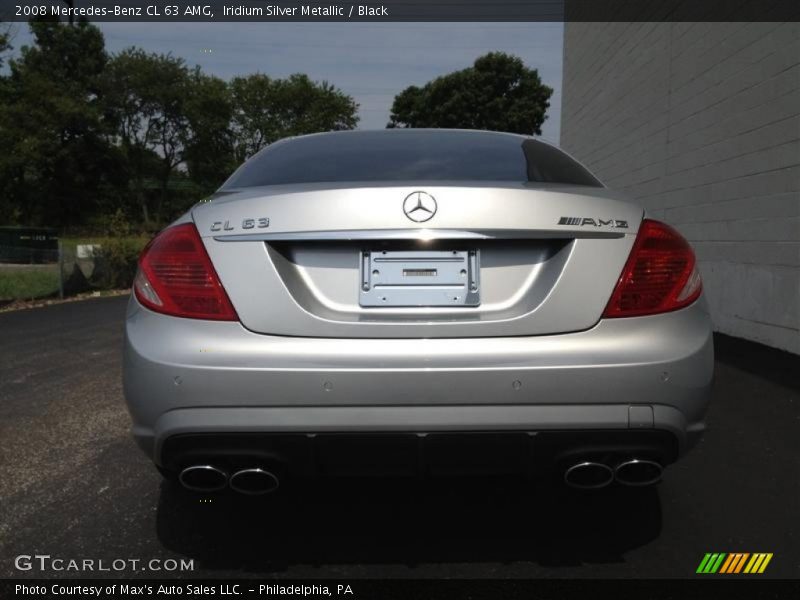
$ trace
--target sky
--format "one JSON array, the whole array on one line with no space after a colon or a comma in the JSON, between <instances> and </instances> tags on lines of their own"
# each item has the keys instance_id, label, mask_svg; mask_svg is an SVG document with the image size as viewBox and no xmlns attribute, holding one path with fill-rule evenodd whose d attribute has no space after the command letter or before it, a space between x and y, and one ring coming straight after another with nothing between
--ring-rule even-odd
<instances>
[{"instance_id":1,"label":"sky","mask_svg":"<svg viewBox=\"0 0 800 600\"><path fill-rule=\"evenodd\" d=\"M547 119L542 128L542 138L557 144L560 138L563 23L218 23L96 23L105 35L107 49L112 53L134 45L151 52L168 53L184 58L190 66L200 65L204 71L227 80L237 75L261 72L273 77L284 77L293 73L305 73L317 81L326 80L352 96L359 103L360 129L384 128L389 119L389 110L395 95L410 85L421 85L438 76L470 66L475 58L489 51L503 51L520 56L527 66L538 70L543 82L554 89ZM13 43L16 49L31 41L26 25L19 24Z\"/></svg>"}]
</instances>

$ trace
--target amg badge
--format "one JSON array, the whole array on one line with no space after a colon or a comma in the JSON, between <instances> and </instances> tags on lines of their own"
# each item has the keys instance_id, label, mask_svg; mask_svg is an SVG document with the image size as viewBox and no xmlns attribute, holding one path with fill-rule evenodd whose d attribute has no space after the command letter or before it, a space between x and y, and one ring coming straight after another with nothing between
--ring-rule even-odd
<instances>
[{"instance_id":1,"label":"amg badge","mask_svg":"<svg viewBox=\"0 0 800 600\"><path fill-rule=\"evenodd\" d=\"M601 227L605 226L617 228L628 228L628 221L612 219L607 220L578 217L562 217L558 221L558 225L585 226L590 226Z\"/></svg>"}]
</instances>

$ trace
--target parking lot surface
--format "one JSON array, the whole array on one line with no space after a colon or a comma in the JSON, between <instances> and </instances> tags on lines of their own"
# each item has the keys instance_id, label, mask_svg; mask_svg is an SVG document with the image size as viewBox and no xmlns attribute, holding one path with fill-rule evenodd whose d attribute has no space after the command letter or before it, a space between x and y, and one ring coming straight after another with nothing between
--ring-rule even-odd
<instances>
[{"instance_id":1,"label":"parking lot surface","mask_svg":"<svg viewBox=\"0 0 800 600\"><path fill-rule=\"evenodd\" d=\"M363 577L692 577L705 552L770 552L775 555L763 577L800 578L800 360L795 356L722 336L717 339L716 380L707 436L687 457L666 471L664 481L655 488L640 490L614 488L584 494L515 482L466 483L381 481L340 482L285 491L274 497L252 499L230 495L199 497L166 484L132 442L121 386L121 346L126 298L106 298L0 314L0 577L84 576L209 577L251 576L356 578ZM194 571L165 573L131 569L108 573L16 570L15 556L38 554L68 559L194 559Z\"/></svg>"}]
</instances>

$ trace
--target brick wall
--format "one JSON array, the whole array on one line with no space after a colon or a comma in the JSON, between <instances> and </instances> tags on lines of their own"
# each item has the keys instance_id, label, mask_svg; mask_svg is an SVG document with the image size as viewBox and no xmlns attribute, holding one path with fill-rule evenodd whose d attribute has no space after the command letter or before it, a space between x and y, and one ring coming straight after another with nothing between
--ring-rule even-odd
<instances>
[{"instance_id":1,"label":"brick wall","mask_svg":"<svg viewBox=\"0 0 800 600\"><path fill-rule=\"evenodd\" d=\"M697 252L716 330L800 354L800 23L566 23L565 28L561 146L583 162L610 187L623 190L645 207L650 215L673 224L691 241Z\"/></svg>"}]
</instances>

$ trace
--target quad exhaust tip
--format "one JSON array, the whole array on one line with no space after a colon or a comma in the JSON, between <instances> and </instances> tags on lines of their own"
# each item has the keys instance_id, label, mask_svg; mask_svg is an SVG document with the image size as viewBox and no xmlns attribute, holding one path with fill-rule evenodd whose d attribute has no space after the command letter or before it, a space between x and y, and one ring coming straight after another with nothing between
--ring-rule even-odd
<instances>
[{"instance_id":1,"label":"quad exhaust tip","mask_svg":"<svg viewBox=\"0 0 800 600\"><path fill-rule=\"evenodd\" d=\"M615 480L621 484L629 486L647 486L660 482L663 472L662 464L654 461L639 459L631 459L618 464L614 469L603 463L588 461L578 463L565 470L564 479L569 486L580 489L597 489L605 487ZM279 478L272 472L259 468L250 468L237 471L229 477L224 470L207 464L189 466L180 472L179 481L187 489L199 492L211 492L218 491L229 485L233 490L246 495L261 495L273 492L280 486Z\"/></svg>"},{"instance_id":2,"label":"quad exhaust tip","mask_svg":"<svg viewBox=\"0 0 800 600\"><path fill-rule=\"evenodd\" d=\"M258 468L251 468L238 471L231 476L229 482L231 489L240 493L250 495L261 495L273 492L279 487L279 479L274 473Z\"/></svg>"},{"instance_id":3,"label":"quad exhaust tip","mask_svg":"<svg viewBox=\"0 0 800 600\"><path fill-rule=\"evenodd\" d=\"M211 465L193 465L182 470L179 475L179 482L187 489L199 492L211 492L218 491L224 488L229 480L226 472Z\"/></svg>"},{"instance_id":4,"label":"quad exhaust tip","mask_svg":"<svg viewBox=\"0 0 800 600\"><path fill-rule=\"evenodd\" d=\"M646 486L658 483L661 479L663 471L662 465L654 461L637 459L633 459L621 463L615 468L614 473L615 480L623 485L634 486Z\"/></svg>"},{"instance_id":5,"label":"quad exhaust tip","mask_svg":"<svg viewBox=\"0 0 800 600\"><path fill-rule=\"evenodd\" d=\"M567 469L564 475L564 480L569 486L580 489L597 489L602 488L610 484L614 479L614 471L607 465L596 462L586 461L578 463Z\"/></svg>"},{"instance_id":6,"label":"quad exhaust tip","mask_svg":"<svg viewBox=\"0 0 800 600\"><path fill-rule=\"evenodd\" d=\"M660 463L654 461L641 459L631 459L620 463L614 469L603 463L588 461L580 462L567 469L564 475L565 482L572 487L582 489L597 489L605 487L615 480L622 485L640 487L656 484L662 479L663 467Z\"/></svg>"}]
</instances>

